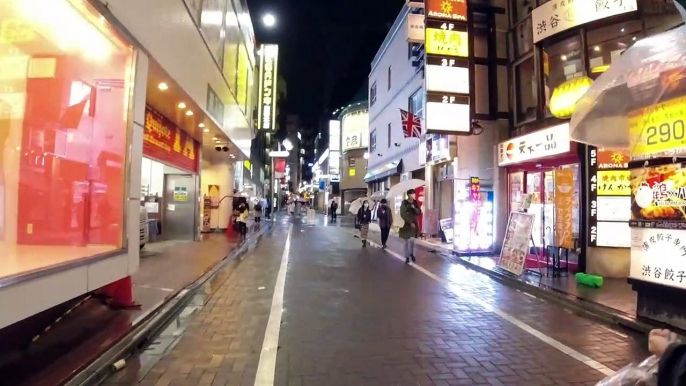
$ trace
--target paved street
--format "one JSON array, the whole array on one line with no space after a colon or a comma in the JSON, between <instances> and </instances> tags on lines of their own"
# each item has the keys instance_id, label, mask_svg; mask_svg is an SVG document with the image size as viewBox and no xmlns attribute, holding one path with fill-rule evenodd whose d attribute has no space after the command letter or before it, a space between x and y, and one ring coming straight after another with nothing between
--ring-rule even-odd
<instances>
[{"instance_id":1,"label":"paved street","mask_svg":"<svg viewBox=\"0 0 686 386\"><path fill-rule=\"evenodd\" d=\"M389 252L373 246L363 249L352 228L331 226L319 215L316 225L304 223L304 219L281 218L271 231L229 271L221 271L153 346L139 357L129 359L127 368L106 381L109 386L138 384L148 386L187 385L299 385L381 385L591 385L626 364L647 357L644 339L625 331L618 331L569 313L555 306L502 285L485 276L418 249L416 267L407 266L398 258L403 246L398 239L391 239Z\"/></svg>"}]
</instances>

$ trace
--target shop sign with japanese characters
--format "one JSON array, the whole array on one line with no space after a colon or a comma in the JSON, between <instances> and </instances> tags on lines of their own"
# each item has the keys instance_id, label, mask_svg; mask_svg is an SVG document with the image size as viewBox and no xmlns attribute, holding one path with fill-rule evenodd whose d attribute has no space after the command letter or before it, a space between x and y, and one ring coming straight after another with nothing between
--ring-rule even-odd
<instances>
[{"instance_id":1,"label":"shop sign with japanese characters","mask_svg":"<svg viewBox=\"0 0 686 386\"><path fill-rule=\"evenodd\" d=\"M686 230L646 228L631 228L631 254L630 277L635 279L679 288L686 289Z\"/></svg>"},{"instance_id":2,"label":"shop sign with japanese characters","mask_svg":"<svg viewBox=\"0 0 686 386\"><path fill-rule=\"evenodd\" d=\"M369 134L368 124L369 120L367 110L363 110L347 114L341 117L342 137L342 151L359 148L365 148L368 146Z\"/></svg>"},{"instance_id":3,"label":"shop sign with japanese characters","mask_svg":"<svg viewBox=\"0 0 686 386\"><path fill-rule=\"evenodd\" d=\"M556 34L577 26L616 15L632 12L637 10L637 0L552 0L532 10L532 20L534 43Z\"/></svg>"},{"instance_id":4,"label":"shop sign with japanese characters","mask_svg":"<svg viewBox=\"0 0 686 386\"><path fill-rule=\"evenodd\" d=\"M426 39L425 46L427 54L432 54L453 57L468 57L468 35L466 31L452 29L430 28L427 24L426 33Z\"/></svg>"},{"instance_id":5,"label":"shop sign with japanese characters","mask_svg":"<svg viewBox=\"0 0 686 386\"><path fill-rule=\"evenodd\" d=\"M631 196L630 174L629 170L606 170L597 172L597 194L600 196Z\"/></svg>"},{"instance_id":6,"label":"shop sign with japanese characters","mask_svg":"<svg viewBox=\"0 0 686 386\"><path fill-rule=\"evenodd\" d=\"M261 61L260 66L259 99L258 110L258 120L259 128L265 130L274 130L277 92L276 88L277 84L278 50L278 45L268 44L261 45L261 52L260 57Z\"/></svg>"},{"instance_id":7,"label":"shop sign with japanese characters","mask_svg":"<svg viewBox=\"0 0 686 386\"><path fill-rule=\"evenodd\" d=\"M467 0L426 0L425 11L426 15L431 18L436 19L458 21L467 21Z\"/></svg>"},{"instance_id":8,"label":"shop sign with japanese characters","mask_svg":"<svg viewBox=\"0 0 686 386\"><path fill-rule=\"evenodd\" d=\"M555 155L566 153L570 151L570 145L569 124L565 123L506 141L498 144L498 162L499 166L503 166Z\"/></svg>"},{"instance_id":9,"label":"shop sign with japanese characters","mask_svg":"<svg viewBox=\"0 0 686 386\"><path fill-rule=\"evenodd\" d=\"M501 268L518 275L522 275L528 253L534 219L534 215L529 213L512 212L509 218L505 236L503 242L500 257L497 265Z\"/></svg>"},{"instance_id":10,"label":"shop sign with japanese characters","mask_svg":"<svg viewBox=\"0 0 686 386\"><path fill-rule=\"evenodd\" d=\"M155 110L146 106L144 131L143 154L147 157L152 158L187 171L194 172L198 172L198 163L197 157L199 149L199 143L164 116Z\"/></svg>"},{"instance_id":11,"label":"shop sign with japanese characters","mask_svg":"<svg viewBox=\"0 0 686 386\"><path fill-rule=\"evenodd\" d=\"M573 248L572 226L573 222L574 201L575 185L573 169L560 169L555 171L555 191L554 195L555 209L555 235L556 245L565 248Z\"/></svg>"},{"instance_id":12,"label":"shop sign with japanese characters","mask_svg":"<svg viewBox=\"0 0 686 386\"><path fill-rule=\"evenodd\" d=\"M425 33L424 28L425 20L425 16L421 14L411 14L407 14L408 42L423 43L425 40Z\"/></svg>"},{"instance_id":13,"label":"shop sign with japanese characters","mask_svg":"<svg viewBox=\"0 0 686 386\"><path fill-rule=\"evenodd\" d=\"M686 163L671 164L636 168L631 170L632 202L632 220L642 223L646 221L659 222L686 222Z\"/></svg>"}]
</instances>

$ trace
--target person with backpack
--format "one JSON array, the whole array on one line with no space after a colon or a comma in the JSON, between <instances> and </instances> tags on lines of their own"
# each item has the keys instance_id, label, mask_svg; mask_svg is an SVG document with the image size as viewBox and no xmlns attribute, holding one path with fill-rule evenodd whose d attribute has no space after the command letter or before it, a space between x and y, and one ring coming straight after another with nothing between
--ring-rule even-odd
<instances>
[{"instance_id":1,"label":"person with backpack","mask_svg":"<svg viewBox=\"0 0 686 386\"><path fill-rule=\"evenodd\" d=\"M419 235L419 223L418 219L422 212L419 206L419 202L415 198L415 189L411 189L407 191L407 199L402 201L400 208L400 215L404 222L403 226L399 231L399 237L405 241L404 249L405 263L415 262L414 250L415 240Z\"/></svg>"}]
</instances>

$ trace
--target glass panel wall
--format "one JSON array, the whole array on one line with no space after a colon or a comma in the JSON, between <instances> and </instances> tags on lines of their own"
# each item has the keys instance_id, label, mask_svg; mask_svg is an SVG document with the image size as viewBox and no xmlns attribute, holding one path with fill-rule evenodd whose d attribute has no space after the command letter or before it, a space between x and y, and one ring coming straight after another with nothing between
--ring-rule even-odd
<instances>
[{"instance_id":1,"label":"glass panel wall","mask_svg":"<svg viewBox=\"0 0 686 386\"><path fill-rule=\"evenodd\" d=\"M0 252L0 279L15 276L103 253L119 250L123 248L125 174L128 109L131 86L133 50L84 0L2 0L0 4Z\"/></svg>"},{"instance_id":2,"label":"glass panel wall","mask_svg":"<svg viewBox=\"0 0 686 386\"><path fill-rule=\"evenodd\" d=\"M517 123L520 123L533 120L537 117L536 112L538 105L538 83L536 76L533 55L521 62L514 67L514 79L516 99L517 105L515 119Z\"/></svg>"}]
</instances>

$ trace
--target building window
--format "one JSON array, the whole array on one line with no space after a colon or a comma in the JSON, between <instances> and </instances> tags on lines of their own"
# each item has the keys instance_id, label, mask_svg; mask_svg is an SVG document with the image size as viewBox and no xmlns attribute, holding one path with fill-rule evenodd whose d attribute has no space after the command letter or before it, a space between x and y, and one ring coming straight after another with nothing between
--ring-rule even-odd
<instances>
[{"instance_id":1,"label":"building window","mask_svg":"<svg viewBox=\"0 0 686 386\"><path fill-rule=\"evenodd\" d=\"M514 22L516 23L522 20L531 14L531 13L536 6L535 0L515 0L514 18Z\"/></svg>"},{"instance_id":2,"label":"building window","mask_svg":"<svg viewBox=\"0 0 686 386\"><path fill-rule=\"evenodd\" d=\"M534 46L533 39L533 35L532 20L530 16L526 20L516 25L514 32L514 42L515 56L518 58L523 56L528 53L532 50Z\"/></svg>"},{"instance_id":3,"label":"building window","mask_svg":"<svg viewBox=\"0 0 686 386\"><path fill-rule=\"evenodd\" d=\"M425 94L421 88L414 93L410 96L408 106L408 110L416 116L423 117L423 111L425 98Z\"/></svg>"},{"instance_id":4,"label":"building window","mask_svg":"<svg viewBox=\"0 0 686 386\"><path fill-rule=\"evenodd\" d=\"M372 106L375 104L377 97L377 86L375 81L370 88L370 93L369 98L370 102L370 106Z\"/></svg>"},{"instance_id":5,"label":"building window","mask_svg":"<svg viewBox=\"0 0 686 386\"><path fill-rule=\"evenodd\" d=\"M536 112L538 104L538 90L537 92L538 83L535 75L534 60L533 55L526 59L514 67L514 82L516 101L516 113L515 118L517 123L520 123L536 119L537 115Z\"/></svg>"},{"instance_id":6,"label":"building window","mask_svg":"<svg viewBox=\"0 0 686 386\"><path fill-rule=\"evenodd\" d=\"M387 127L387 131L388 145L389 149L391 147L392 139L392 126L390 122Z\"/></svg>"},{"instance_id":7,"label":"building window","mask_svg":"<svg viewBox=\"0 0 686 386\"><path fill-rule=\"evenodd\" d=\"M348 160L348 164L349 168L355 168L355 161L356 161L355 157L350 157Z\"/></svg>"},{"instance_id":8,"label":"building window","mask_svg":"<svg viewBox=\"0 0 686 386\"><path fill-rule=\"evenodd\" d=\"M550 99L555 88L568 80L584 75L585 71L582 59L581 38L577 35L543 48L543 69L546 115L551 116L548 106Z\"/></svg>"},{"instance_id":9,"label":"building window","mask_svg":"<svg viewBox=\"0 0 686 386\"><path fill-rule=\"evenodd\" d=\"M390 65L388 68L387 74L388 90L392 89L391 88L392 71L392 67Z\"/></svg>"},{"instance_id":10,"label":"building window","mask_svg":"<svg viewBox=\"0 0 686 386\"><path fill-rule=\"evenodd\" d=\"M369 146L370 152L372 152L376 151L376 130L373 130L370 134Z\"/></svg>"},{"instance_id":11,"label":"building window","mask_svg":"<svg viewBox=\"0 0 686 386\"><path fill-rule=\"evenodd\" d=\"M3 0L0 9L0 24L4 26L0 54L0 147L0 243L1 249L0 279L17 276L123 249L125 214L129 203L124 201L129 191L126 180L128 106L132 83L133 48L102 21L102 17L84 2L58 0L46 1ZM127 248L139 248L134 243ZM56 15L47 20L45 15Z\"/></svg>"},{"instance_id":12,"label":"building window","mask_svg":"<svg viewBox=\"0 0 686 386\"><path fill-rule=\"evenodd\" d=\"M629 21L629 22L606 26L587 32L587 53L589 60L589 77L595 80L598 77L628 48L641 38L642 34L642 25L641 21Z\"/></svg>"}]
</instances>

